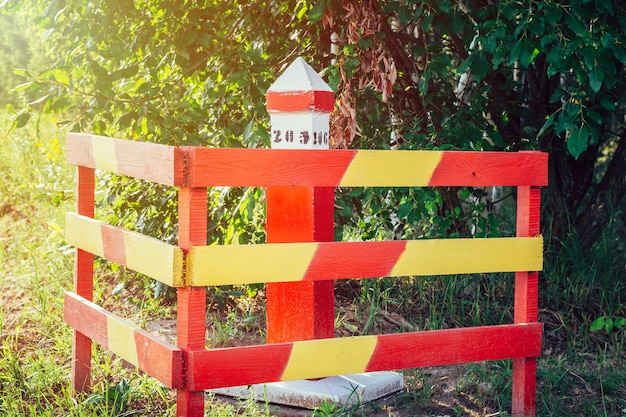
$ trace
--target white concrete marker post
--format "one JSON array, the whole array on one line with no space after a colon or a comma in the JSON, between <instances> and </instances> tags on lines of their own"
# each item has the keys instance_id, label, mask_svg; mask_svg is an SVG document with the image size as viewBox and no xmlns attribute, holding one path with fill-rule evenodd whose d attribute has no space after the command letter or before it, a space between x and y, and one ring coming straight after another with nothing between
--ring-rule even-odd
<instances>
[{"instance_id":1,"label":"white concrete marker post","mask_svg":"<svg viewBox=\"0 0 626 417\"><path fill-rule=\"evenodd\" d=\"M334 92L315 71L312 67L299 57L292 63L267 91L267 108L270 116L271 144L272 149L329 149L329 137L330 115L334 108Z\"/></svg>"},{"instance_id":2,"label":"white concrete marker post","mask_svg":"<svg viewBox=\"0 0 626 417\"><path fill-rule=\"evenodd\" d=\"M267 106L270 117L272 149L329 149L330 114L334 107L334 93L313 68L301 58L297 58L267 91ZM249 398L252 394L257 400L285 405L312 409L327 401L336 403L340 406L357 404L374 400L402 390L404 386L402 374L392 372L372 372L366 373L329 377L316 380L291 381L218 389L213 392L234 397ZM333 337L333 318L334 320L332 281L321 281L321 285L331 284L331 288L301 289L295 292L300 300L292 299L294 292L277 283L267 287L268 343L277 343L318 338ZM320 234L292 233L297 241L324 241L333 239L332 215L329 223L317 224L313 219L314 228L325 230ZM301 314L304 305L313 305L316 309L321 305L322 309L311 312L325 317L308 325ZM273 230L267 230L269 243L281 241L284 226L274 226ZM327 196L311 194L311 204L319 204L328 205ZM268 194L268 223L270 223L270 199ZM330 210L332 214L333 196L330 192Z\"/></svg>"}]
</instances>

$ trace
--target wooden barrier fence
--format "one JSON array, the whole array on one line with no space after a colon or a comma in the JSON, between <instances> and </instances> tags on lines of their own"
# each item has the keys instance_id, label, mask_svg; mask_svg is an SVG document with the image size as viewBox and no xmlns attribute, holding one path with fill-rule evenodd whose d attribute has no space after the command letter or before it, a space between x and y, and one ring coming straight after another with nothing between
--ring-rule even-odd
<instances>
[{"instance_id":1,"label":"wooden barrier fence","mask_svg":"<svg viewBox=\"0 0 626 417\"><path fill-rule=\"evenodd\" d=\"M65 294L65 321L74 328L72 384L75 391L84 391L90 387L91 341L97 342L172 389L177 389L177 416L203 416L204 389L382 370L389 370L513 358L513 414L529 416L535 413L536 358L541 352L542 327L537 318L537 271L542 270L543 244L539 229L540 187L547 185L547 154L536 152L501 153L495 152L230 149L176 147L73 133L67 135L67 161L77 166L77 212L67 214L67 241L76 246L74 291ZM343 338L318 338L222 349L205 349L206 319L206 286L232 284L306 282L357 278L474 273L515 272L514 324ZM221 186L300 187L387 187L480 186L517 186L517 237L480 239L443 239L400 241L270 243L254 245L207 246L207 187ZM92 304L94 254L151 277L177 289L177 347ZM94 219L95 169L178 187L178 245L173 245Z\"/></svg>"}]
</instances>

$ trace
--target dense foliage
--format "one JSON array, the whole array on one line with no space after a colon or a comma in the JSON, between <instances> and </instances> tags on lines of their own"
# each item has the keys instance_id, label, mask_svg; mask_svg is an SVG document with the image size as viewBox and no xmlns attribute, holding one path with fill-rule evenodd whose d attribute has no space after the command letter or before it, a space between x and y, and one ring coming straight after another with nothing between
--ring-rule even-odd
<instances>
[{"instance_id":1,"label":"dense foliage","mask_svg":"<svg viewBox=\"0 0 626 417\"><path fill-rule=\"evenodd\" d=\"M451 147L482 150L512 150L535 149L550 152L550 186L545 196L547 207L544 218L549 220L551 234L559 240L574 230L586 247L596 239L609 216L610 207L622 201L626 190L626 143L624 127L626 100L621 93L626 85L626 46L624 32L626 13L622 2L581 0L568 2L469 1L411 2L362 1L322 1L327 10L310 17L324 23L328 30L335 33L341 46L335 70L339 73L344 135L336 135L347 145L384 147L388 139L375 137L381 121L390 126L406 148Z\"/></svg>"},{"instance_id":2,"label":"dense foliage","mask_svg":"<svg viewBox=\"0 0 626 417\"><path fill-rule=\"evenodd\" d=\"M610 216L610 208L621 202L626 191L626 143L623 123L626 104L623 93L626 81L625 11L620 1L585 0L532 2L479 0L430 2L378 0L220 1L121 0L113 1L53 0L38 20L59 60L47 70L30 73L30 83L21 87L32 111L64 113L69 129L163 143L217 146L263 146L268 144L264 92L284 67L300 54L323 71L331 86L337 90L337 110L333 117L333 145L340 147L374 148L510 150L537 149L550 152L550 186L545 194L547 231L558 241L576 231L585 246L591 245ZM490 228L476 212L492 202L483 190L341 190L338 224L354 226L367 235L393 230L400 238L434 234L465 234ZM216 190L220 197L212 217L214 239L258 240L257 216L251 198L260 190ZM122 198L117 203L115 215L133 222L151 217ZM117 177L102 179L120 192L128 186ZM147 195L173 196L173 190L151 189ZM243 233L226 233L236 222L249 228ZM391 202L391 213L381 212L382 202ZM167 207L171 199L161 198L158 210ZM18 7L18 1L4 1L4 8Z\"/></svg>"}]
</instances>

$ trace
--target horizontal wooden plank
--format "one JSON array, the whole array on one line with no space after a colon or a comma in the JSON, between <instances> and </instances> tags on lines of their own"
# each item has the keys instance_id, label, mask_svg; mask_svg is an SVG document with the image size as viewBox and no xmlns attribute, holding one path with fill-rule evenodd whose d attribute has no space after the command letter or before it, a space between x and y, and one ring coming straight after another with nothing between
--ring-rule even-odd
<instances>
[{"instance_id":1,"label":"horizontal wooden plank","mask_svg":"<svg viewBox=\"0 0 626 417\"><path fill-rule=\"evenodd\" d=\"M541 354L541 339L542 327L540 323L529 323L479 327L344 338L311 340L288 343L217 349L189 352L189 382L191 390L201 390L232 386L300 379L318 378L340 374L403 369L430 366L537 356Z\"/></svg>"},{"instance_id":2,"label":"horizontal wooden plank","mask_svg":"<svg viewBox=\"0 0 626 417\"><path fill-rule=\"evenodd\" d=\"M183 252L181 248L171 245L150 237L118 227L111 226L91 218L73 213L66 213L66 240L71 244L77 247L146 275L173 287L179 287L184 286L183 273Z\"/></svg>"},{"instance_id":3,"label":"horizontal wooden plank","mask_svg":"<svg viewBox=\"0 0 626 417\"><path fill-rule=\"evenodd\" d=\"M182 185L198 187L223 186L340 186L350 187L371 186L547 186L547 154L539 152L404 151L366 150L313 150L241 149L194 147L175 147L145 142L123 140L87 134L69 133L67 137L67 161L73 164L104 170L169 185Z\"/></svg>"},{"instance_id":4,"label":"horizontal wooden plank","mask_svg":"<svg viewBox=\"0 0 626 417\"><path fill-rule=\"evenodd\" d=\"M543 237L529 238L449 239L398 241L282 243L258 245L236 245L191 247L187 259L187 284L193 286L205 286L270 282L290 282L306 280L330 280L354 278L369 278L389 276L421 276L522 271L537 271L542 269L543 255Z\"/></svg>"},{"instance_id":5,"label":"horizontal wooden plank","mask_svg":"<svg viewBox=\"0 0 626 417\"><path fill-rule=\"evenodd\" d=\"M184 181L184 156L180 148L153 143L118 139L88 134L67 133L66 156L68 163L125 175L167 185L181 185Z\"/></svg>"},{"instance_id":6,"label":"horizontal wooden plank","mask_svg":"<svg viewBox=\"0 0 626 417\"><path fill-rule=\"evenodd\" d=\"M177 388L183 386L184 382L183 373L183 354L182 350L120 318L74 293L69 292L65 293L64 314L65 322L73 328L158 380L169 388Z\"/></svg>"},{"instance_id":7,"label":"horizontal wooden plank","mask_svg":"<svg viewBox=\"0 0 626 417\"><path fill-rule=\"evenodd\" d=\"M340 186L350 187L371 186L498 186L547 185L547 154L539 152L492 152L345 150L281 150L259 149L221 149L190 147L183 149L189 157L189 174L185 185L202 187L217 186Z\"/></svg>"}]
</instances>

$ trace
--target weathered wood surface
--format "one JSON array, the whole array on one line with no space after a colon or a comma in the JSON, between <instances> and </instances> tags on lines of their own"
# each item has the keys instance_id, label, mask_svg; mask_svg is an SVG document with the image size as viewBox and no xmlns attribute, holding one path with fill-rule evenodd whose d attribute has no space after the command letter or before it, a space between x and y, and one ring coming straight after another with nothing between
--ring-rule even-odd
<instances>
[{"instance_id":1,"label":"weathered wood surface","mask_svg":"<svg viewBox=\"0 0 626 417\"><path fill-rule=\"evenodd\" d=\"M177 289L177 344L187 355L189 351L204 349L206 338L206 287L182 287ZM186 252L193 245L207 245L207 208L208 204L206 188L200 188L180 187L178 195L178 245ZM204 393L190 388L189 383L177 389L177 416L194 417L204 417ZM190 369L187 363L186 373Z\"/></svg>"},{"instance_id":2,"label":"weathered wood surface","mask_svg":"<svg viewBox=\"0 0 626 417\"><path fill-rule=\"evenodd\" d=\"M340 150L222 149L199 148L185 148L189 161L189 171L185 181L190 185L207 187L218 186L302 186L339 187L379 186L388 187L454 186L490 186L547 185L547 154L539 152L521 152L517 153L499 152L429 151Z\"/></svg>"},{"instance_id":3,"label":"weathered wood surface","mask_svg":"<svg viewBox=\"0 0 626 417\"><path fill-rule=\"evenodd\" d=\"M75 329L125 360L158 380L169 388L176 388L183 385L183 353L180 349L126 321L74 293L68 292L65 294L64 309L64 317L66 322Z\"/></svg>"},{"instance_id":4,"label":"weathered wood surface","mask_svg":"<svg viewBox=\"0 0 626 417\"><path fill-rule=\"evenodd\" d=\"M534 416L536 411L536 358L534 354L524 358L517 358L513 359L512 382L512 415ZM514 323L534 322L538 321L538 273L530 268L516 273L515 278L514 311ZM541 189L537 187L523 186L518 187L516 225L516 235L521 237L540 235L540 211Z\"/></svg>"},{"instance_id":5,"label":"weathered wood surface","mask_svg":"<svg viewBox=\"0 0 626 417\"><path fill-rule=\"evenodd\" d=\"M89 391L91 386L91 340L74 328L72 344L72 361L71 384L73 393ZM95 207L95 171L91 168L78 166L76 170L76 209L78 214L90 217L94 217ZM93 296L94 255L87 251L76 248L74 264L74 292L88 300L92 300Z\"/></svg>"},{"instance_id":6,"label":"weathered wood surface","mask_svg":"<svg viewBox=\"0 0 626 417\"><path fill-rule=\"evenodd\" d=\"M95 168L169 185L197 187L230 186L303 186L336 187L384 186L388 187L453 186L547 186L547 154L540 152L403 151L365 150L308 150L211 148L203 147L177 147L82 134L67 134L67 160L72 164Z\"/></svg>"},{"instance_id":7,"label":"weathered wood surface","mask_svg":"<svg viewBox=\"0 0 626 417\"><path fill-rule=\"evenodd\" d=\"M81 216L74 213L66 213L66 238L69 243L79 248L155 279L173 287L184 286L183 275L183 250L177 246L170 245L156 239L118 227L111 226L86 216Z\"/></svg>"},{"instance_id":8,"label":"weathered wood surface","mask_svg":"<svg viewBox=\"0 0 626 417\"><path fill-rule=\"evenodd\" d=\"M267 282L286 282L359 278L411 276L421 276L542 270L543 254L543 238L539 236L530 238L446 239L431 239L404 241L277 243L253 245L200 246L190 248L187 260L187 285L205 286Z\"/></svg>"},{"instance_id":9,"label":"weathered wood surface","mask_svg":"<svg viewBox=\"0 0 626 417\"><path fill-rule=\"evenodd\" d=\"M189 379L192 389L206 389L287 380L317 378L334 375L386 370L411 368L534 356L540 355L542 325L538 323L528 323L394 334L302 341L286 343L217 349L189 352Z\"/></svg>"},{"instance_id":10,"label":"weathered wood surface","mask_svg":"<svg viewBox=\"0 0 626 417\"><path fill-rule=\"evenodd\" d=\"M66 158L69 163L82 166L120 174L168 185L177 185L182 184L184 166L182 153L180 148L152 143L118 139L88 134L76 133L68 133L66 137Z\"/></svg>"},{"instance_id":11,"label":"weathered wood surface","mask_svg":"<svg viewBox=\"0 0 626 417\"><path fill-rule=\"evenodd\" d=\"M280 266L262 275L268 279L266 287L267 342L272 343L333 337L334 333L334 283L329 281L289 282L279 279L290 266L290 258L274 258L274 266ZM275 244L284 247L292 245L317 245L311 242L331 242L334 238L334 192L333 188L317 187L268 187L266 194L267 218L266 225L267 241L270 247ZM237 263L252 265L256 260L248 259ZM192 247L188 258L190 262L196 248ZM281 243L278 242L308 242L310 243ZM261 255L264 261L266 266L268 259ZM316 274L321 280L323 272ZM257 270L256 280L260 277ZM211 272L211 277L217 276Z\"/></svg>"}]
</instances>

